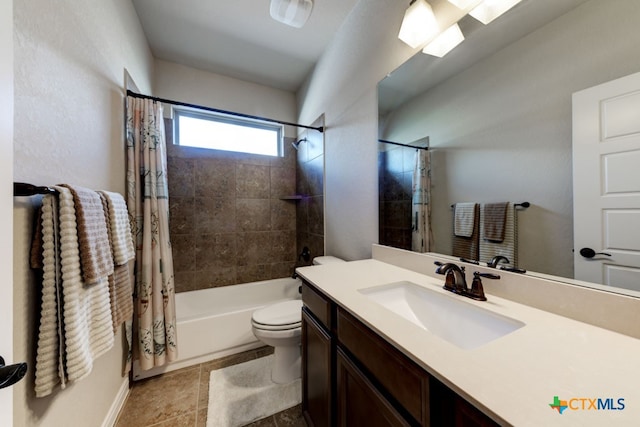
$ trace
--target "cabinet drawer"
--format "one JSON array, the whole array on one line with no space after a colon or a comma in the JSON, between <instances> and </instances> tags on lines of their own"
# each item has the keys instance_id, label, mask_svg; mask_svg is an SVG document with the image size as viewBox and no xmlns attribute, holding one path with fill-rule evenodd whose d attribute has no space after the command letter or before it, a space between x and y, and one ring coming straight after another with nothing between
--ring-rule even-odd
<instances>
[{"instance_id":1,"label":"cabinet drawer","mask_svg":"<svg viewBox=\"0 0 640 427\"><path fill-rule=\"evenodd\" d=\"M401 402L402 407L421 425L429 425L429 412L428 408L429 396L429 377L421 368L351 315L338 307L337 320L337 335L339 343L348 350L379 384L386 393L398 402Z\"/></svg>"},{"instance_id":2,"label":"cabinet drawer","mask_svg":"<svg viewBox=\"0 0 640 427\"><path fill-rule=\"evenodd\" d=\"M302 297L303 303L323 325L326 328L331 331L333 326L331 320L331 302L323 295L309 284L303 281L302 290Z\"/></svg>"}]
</instances>

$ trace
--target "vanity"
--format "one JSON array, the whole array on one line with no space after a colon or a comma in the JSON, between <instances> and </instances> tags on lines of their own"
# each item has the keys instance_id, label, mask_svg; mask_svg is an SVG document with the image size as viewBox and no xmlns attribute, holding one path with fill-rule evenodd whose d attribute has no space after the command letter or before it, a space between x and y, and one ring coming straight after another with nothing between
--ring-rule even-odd
<instances>
[{"instance_id":1,"label":"vanity","mask_svg":"<svg viewBox=\"0 0 640 427\"><path fill-rule=\"evenodd\" d=\"M304 267L297 270L303 281L302 300L303 413L310 426L406 426L476 426L631 425L640 420L640 374L636 368L640 347L640 340L493 295L489 288L486 301L474 301L443 290L443 278L406 268L403 251L395 250L390 256L371 259L323 266ZM424 268L435 270L431 256L423 256ZM564 402L565 409L554 408L556 401ZM413 259L421 261L421 254L412 254Z\"/></svg>"}]
</instances>

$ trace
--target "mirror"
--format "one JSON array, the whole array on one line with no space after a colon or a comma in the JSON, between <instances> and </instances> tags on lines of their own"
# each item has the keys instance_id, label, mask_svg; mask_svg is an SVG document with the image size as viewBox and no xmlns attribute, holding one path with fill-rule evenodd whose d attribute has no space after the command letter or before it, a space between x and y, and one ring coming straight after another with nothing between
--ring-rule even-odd
<instances>
[{"instance_id":1,"label":"mirror","mask_svg":"<svg viewBox=\"0 0 640 427\"><path fill-rule=\"evenodd\" d=\"M452 204L460 202L531 202L531 207L517 211L517 265L531 272L573 279L572 93L640 71L640 57L636 54L640 40L640 2L632 0L609 2L594 0L524 0L518 5L485 27L467 15L458 23L467 39L442 59L419 52L379 84L379 138L402 143L429 137L431 161L431 221L434 239L431 252L451 255L453 220ZM406 194L411 191L411 172L414 149L380 144L380 244L406 248L406 227L411 228L411 216L406 214Z\"/></svg>"}]
</instances>

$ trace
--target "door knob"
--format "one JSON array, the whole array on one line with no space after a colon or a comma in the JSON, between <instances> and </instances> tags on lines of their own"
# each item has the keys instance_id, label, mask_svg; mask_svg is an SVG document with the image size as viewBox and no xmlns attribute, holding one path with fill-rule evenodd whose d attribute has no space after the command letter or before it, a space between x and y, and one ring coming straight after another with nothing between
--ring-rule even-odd
<instances>
[{"instance_id":1,"label":"door knob","mask_svg":"<svg viewBox=\"0 0 640 427\"><path fill-rule=\"evenodd\" d=\"M586 248L584 248L580 249L580 255L586 258L592 258L596 255L600 255L611 256L611 254L603 252L595 252L593 249L584 247Z\"/></svg>"},{"instance_id":2,"label":"door knob","mask_svg":"<svg viewBox=\"0 0 640 427\"><path fill-rule=\"evenodd\" d=\"M22 379L25 375L27 371L27 363L19 363L7 366L5 366L5 361L0 355L0 388L8 387L14 384Z\"/></svg>"}]
</instances>

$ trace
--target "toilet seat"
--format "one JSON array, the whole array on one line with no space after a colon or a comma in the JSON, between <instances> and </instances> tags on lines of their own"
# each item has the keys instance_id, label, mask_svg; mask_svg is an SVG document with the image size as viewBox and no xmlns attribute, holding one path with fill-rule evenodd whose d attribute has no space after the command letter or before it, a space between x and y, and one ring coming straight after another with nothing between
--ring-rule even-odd
<instances>
[{"instance_id":1,"label":"toilet seat","mask_svg":"<svg viewBox=\"0 0 640 427\"><path fill-rule=\"evenodd\" d=\"M301 318L302 300L290 300L271 305L253 312L252 317L252 325L257 329L274 331L295 329L301 327Z\"/></svg>"}]
</instances>

